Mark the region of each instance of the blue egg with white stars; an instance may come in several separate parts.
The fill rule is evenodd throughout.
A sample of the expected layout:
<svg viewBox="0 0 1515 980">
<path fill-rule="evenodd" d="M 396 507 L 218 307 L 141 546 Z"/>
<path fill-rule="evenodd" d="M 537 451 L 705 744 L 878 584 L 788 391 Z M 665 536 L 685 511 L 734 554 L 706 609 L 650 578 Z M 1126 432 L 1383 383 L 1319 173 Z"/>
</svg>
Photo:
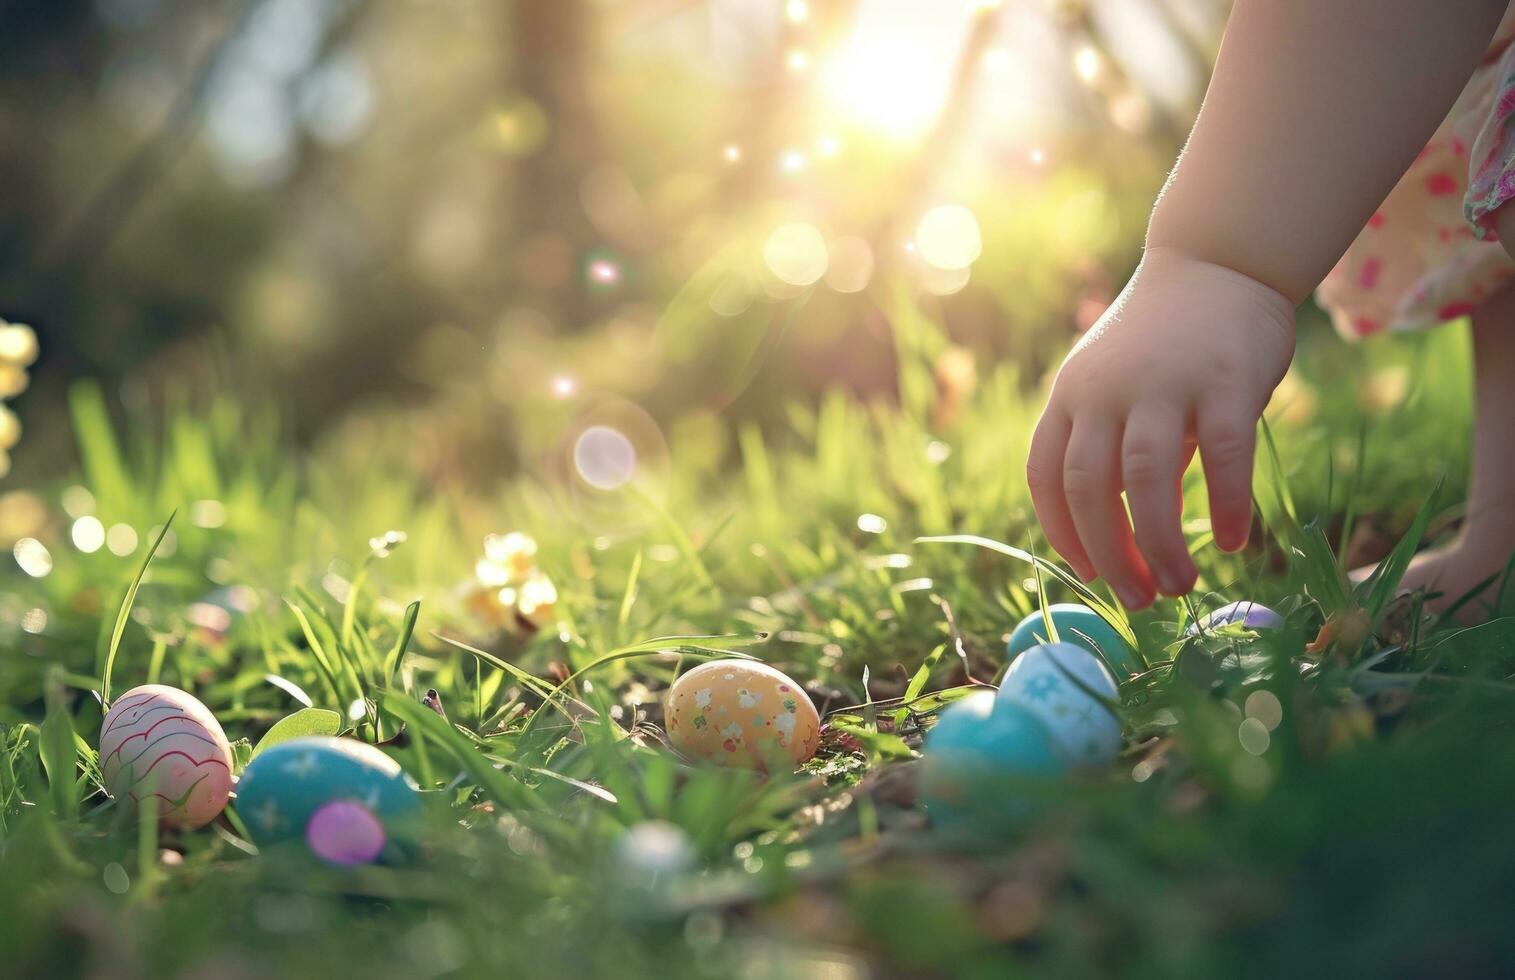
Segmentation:
<svg viewBox="0 0 1515 980">
<path fill-rule="evenodd" d="M 1259 603 L 1243 600 L 1222 606 L 1203 617 L 1198 623 L 1190 623 L 1185 635 L 1198 635 L 1202 630 L 1213 630 L 1229 625 L 1238 624 L 1249 630 L 1274 630 L 1283 628 L 1284 618 L 1273 610 Z"/>
<path fill-rule="evenodd" d="M 1071 768 L 1084 769 L 1108 765 L 1117 755 L 1121 745 L 1122 721 L 1104 701 L 1119 703 L 1119 689 L 1112 675 L 1097 657 L 1079 645 L 1062 642 L 1031 647 L 1016 658 L 1001 683 L 998 697 L 1001 704 L 1015 704 L 1032 714 L 1046 729 L 1060 754 Z"/>
<path fill-rule="evenodd" d="M 1076 603 L 1056 603 L 1047 607 L 1047 612 L 1057 630 L 1059 642 L 1072 643 L 1104 658 L 1111 670 L 1124 677 L 1140 672 L 1141 668 L 1131 645 L 1114 627 L 1092 608 Z M 1012 660 L 1034 646 L 1048 642 L 1049 636 L 1040 610 L 1024 618 L 1013 631 L 1007 645 L 1007 652 Z"/>
<path fill-rule="evenodd" d="M 403 843 L 414 838 L 421 819 L 420 796 L 397 762 L 372 745 L 349 738 L 310 736 L 279 743 L 258 754 L 246 767 L 236 787 L 236 810 L 256 844 L 263 847 L 289 841 L 305 841 L 313 853 L 331 863 L 344 864 L 399 857 Z M 354 820 L 358 807 L 373 819 Z"/>
<path fill-rule="evenodd" d="M 1031 811 L 1036 796 L 1027 782 L 1061 776 L 1067 768 L 1050 735 L 1034 715 L 1015 704 L 1000 702 L 990 690 L 972 693 L 946 708 L 923 742 L 919 789 L 935 829 L 960 836 L 998 833 L 1011 828 Z"/>
</svg>

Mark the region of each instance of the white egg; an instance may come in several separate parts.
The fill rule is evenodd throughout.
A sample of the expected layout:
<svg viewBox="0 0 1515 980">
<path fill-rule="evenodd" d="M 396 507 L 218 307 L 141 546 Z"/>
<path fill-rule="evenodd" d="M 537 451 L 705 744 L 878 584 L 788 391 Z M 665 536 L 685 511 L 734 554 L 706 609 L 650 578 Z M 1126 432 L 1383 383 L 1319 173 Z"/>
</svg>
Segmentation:
<svg viewBox="0 0 1515 980">
<path fill-rule="evenodd" d="M 1095 655 L 1071 643 L 1040 644 L 1021 653 L 1014 661 L 1000 685 L 999 698 L 1025 708 L 1041 722 L 1070 766 L 1088 768 L 1109 764 L 1120 750 L 1122 721 L 1101 699 L 1118 704 L 1119 692 L 1115 679 Z"/>
<path fill-rule="evenodd" d="M 692 869 L 697 856 L 694 844 L 686 833 L 676 825 L 661 820 L 650 820 L 635 825 L 625 830 L 616 842 L 614 852 L 620 870 L 636 884 L 645 884 L 682 874 Z"/>
</svg>

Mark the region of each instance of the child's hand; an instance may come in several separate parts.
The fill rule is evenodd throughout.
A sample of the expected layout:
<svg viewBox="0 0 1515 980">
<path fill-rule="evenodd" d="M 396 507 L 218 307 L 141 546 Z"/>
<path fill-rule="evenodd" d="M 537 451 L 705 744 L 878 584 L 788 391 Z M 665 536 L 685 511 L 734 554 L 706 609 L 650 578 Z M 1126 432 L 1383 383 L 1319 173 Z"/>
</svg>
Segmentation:
<svg viewBox="0 0 1515 980">
<path fill-rule="evenodd" d="M 1272 392 L 1286 371 L 1294 350 L 1294 305 L 1276 290 L 1238 272 L 1163 248 L 1149 248 L 1138 271 L 1121 295 L 1064 361 L 1032 441 L 1027 473 L 1034 504 L 1049 542 L 1087 581 L 1102 575 L 1127 607 L 1139 609 L 1151 604 L 1157 590 L 1172 596 L 1190 591 L 1198 575 L 1181 530 L 1181 479 L 1197 445 L 1208 482 L 1213 536 L 1223 550 L 1234 551 L 1246 544 L 1251 522 L 1251 483 L 1256 424 Z M 1120 500 L 1125 489 L 1135 535 Z"/>
</svg>

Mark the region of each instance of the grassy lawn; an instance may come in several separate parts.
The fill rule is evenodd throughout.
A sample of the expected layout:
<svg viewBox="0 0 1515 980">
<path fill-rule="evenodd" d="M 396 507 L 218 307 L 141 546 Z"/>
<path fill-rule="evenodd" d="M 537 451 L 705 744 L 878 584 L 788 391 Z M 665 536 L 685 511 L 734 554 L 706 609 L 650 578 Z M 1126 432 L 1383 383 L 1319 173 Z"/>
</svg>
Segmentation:
<svg viewBox="0 0 1515 980">
<path fill-rule="evenodd" d="M 1353 591 L 1334 555 L 1367 527 L 1401 540 L 1394 561 L 1443 528 L 1459 497 L 1466 389 L 1465 339 L 1455 330 L 1349 357 L 1322 341 L 1276 408 L 1255 491 L 1266 526 L 1242 556 L 1223 556 L 1208 544 L 1197 477 L 1186 488 L 1202 592 L 1132 618 L 1147 670 L 1122 685 L 1125 750 L 1108 772 L 1005 789 L 1025 812 L 1016 831 L 962 846 L 934 835 L 914 789 L 920 738 L 941 706 L 1003 672 L 1008 630 L 1037 605 L 1037 567 L 988 547 L 917 539 L 970 534 L 1016 549 L 1041 550 L 1021 471 L 1038 396 L 1008 370 L 983 367 L 974 392 L 944 391 L 931 374 L 945 342 L 929 318 L 900 316 L 899 401 L 864 404 L 838 393 L 771 430 L 682 432 L 625 487 L 601 492 L 527 474 L 483 491 L 442 487 L 418 464 L 434 434 L 416 421 L 358 427 L 297 453 L 274 418 L 225 398 L 110 421 L 98 390 L 81 385 L 71 398 L 81 469 L 74 480 L 9 499 L 34 518 L 6 573 L 0 691 L 0 973 L 10 976 L 514 976 L 1223 975 L 1474 976 L 1501 973 L 1515 954 L 1506 903 L 1515 879 L 1515 736 L 1515 617 L 1459 628 L 1393 598 L 1393 572 Z M 96 759 L 102 696 L 155 680 L 194 692 L 246 753 L 275 722 L 307 705 L 339 712 L 343 731 L 386 747 L 424 791 L 426 829 L 410 861 L 351 869 L 324 866 L 301 849 L 255 851 L 237 814 L 197 832 L 160 832 L 105 796 Z M 723 655 L 759 657 L 803 683 L 827 722 L 819 754 L 798 772 L 767 775 L 685 764 L 663 739 L 661 697 L 680 670 Z M 535 566 L 555 587 L 527 623 L 479 596 L 484 536 L 516 530 L 536 539 Z M 1182 637 L 1197 611 L 1252 597 L 1286 614 L 1283 631 Z M 697 857 L 688 869 L 654 875 L 624 834 L 648 819 L 682 827 Z M 136 589 L 133 582 L 170 513 L 172 524 Z M 1336 640 L 1307 647 L 1330 619 Z M 1069 590 L 1044 568 L 1049 598 Z M 419 702 L 435 690 L 447 721 Z"/>
</svg>

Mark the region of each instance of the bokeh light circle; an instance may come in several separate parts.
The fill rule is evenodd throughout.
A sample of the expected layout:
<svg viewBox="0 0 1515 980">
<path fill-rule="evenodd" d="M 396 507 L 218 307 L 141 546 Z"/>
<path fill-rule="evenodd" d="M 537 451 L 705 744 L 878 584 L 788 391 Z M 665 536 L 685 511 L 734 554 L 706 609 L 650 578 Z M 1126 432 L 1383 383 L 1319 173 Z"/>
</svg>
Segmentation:
<svg viewBox="0 0 1515 980">
<path fill-rule="evenodd" d="M 645 527 L 655 514 L 647 503 L 665 499 L 670 476 L 669 448 L 659 423 L 637 404 L 619 396 L 585 396 L 583 407 L 568 423 L 560 437 L 554 469 L 567 488 L 574 516 L 587 528 L 602 535 Z"/>
<path fill-rule="evenodd" d="M 978 223 L 971 211 L 959 205 L 941 205 L 930 210 L 923 216 L 917 227 L 914 241 L 920 257 L 930 265 L 943 270 L 958 270 L 968 268 L 979 256 L 983 247 Z"/>
<path fill-rule="evenodd" d="M 86 515 L 76 519 L 71 528 L 71 538 L 76 548 L 85 553 L 94 553 L 104 546 L 106 541 L 106 530 L 100 520 L 92 515 Z"/>
<path fill-rule="evenodd" d="M 826 285 L 837 292 L 846 293 L 857 293 L 866 288 L 872 277 L 875 265 L 873 250 L 865 238 L 857 236 L 845 236 L 832 242 L 829 251 L 829 264 L 825 276 Z"/>
<path fill-rule="evenodd" d="M 582 431 L 575 442 L 573 452 L 574 470 L 584 482 L 598 490 L 615 490 L 629 482 L 636 476 L 637 456 L 635 448 L 626 434 L 608 425 L 593 425 Z"/>
<path fill-rule="evenodd" d="M 344 866 L 371 863 L 383 852 L 386 838 L 382 824 L 368 808 L 355 801 L 339 800 L 324 805 L 313 813 L 306 829 L 307 844 L 315 855 L 328 863 Z"/>
<path fill-rule="evenodd" d="M 772 274 L 783 282 L 795 286 L 807 286 L 813 284 L 826 273 L 828 265 L 828 251 L 824 238 L 815 226 L 800 221 L 779 226 L 768 237 L 763 248 L 764 260 Z"/>
<path fill-rule="evenodd" d="M 922 262 L 916 269 L 919 284 L 930 294 L 940 296 L 954 295 L 962 290 L 970 280 L 970 270 L 967 266 L 956 269 L 942 269 Z"/>
</svg>

